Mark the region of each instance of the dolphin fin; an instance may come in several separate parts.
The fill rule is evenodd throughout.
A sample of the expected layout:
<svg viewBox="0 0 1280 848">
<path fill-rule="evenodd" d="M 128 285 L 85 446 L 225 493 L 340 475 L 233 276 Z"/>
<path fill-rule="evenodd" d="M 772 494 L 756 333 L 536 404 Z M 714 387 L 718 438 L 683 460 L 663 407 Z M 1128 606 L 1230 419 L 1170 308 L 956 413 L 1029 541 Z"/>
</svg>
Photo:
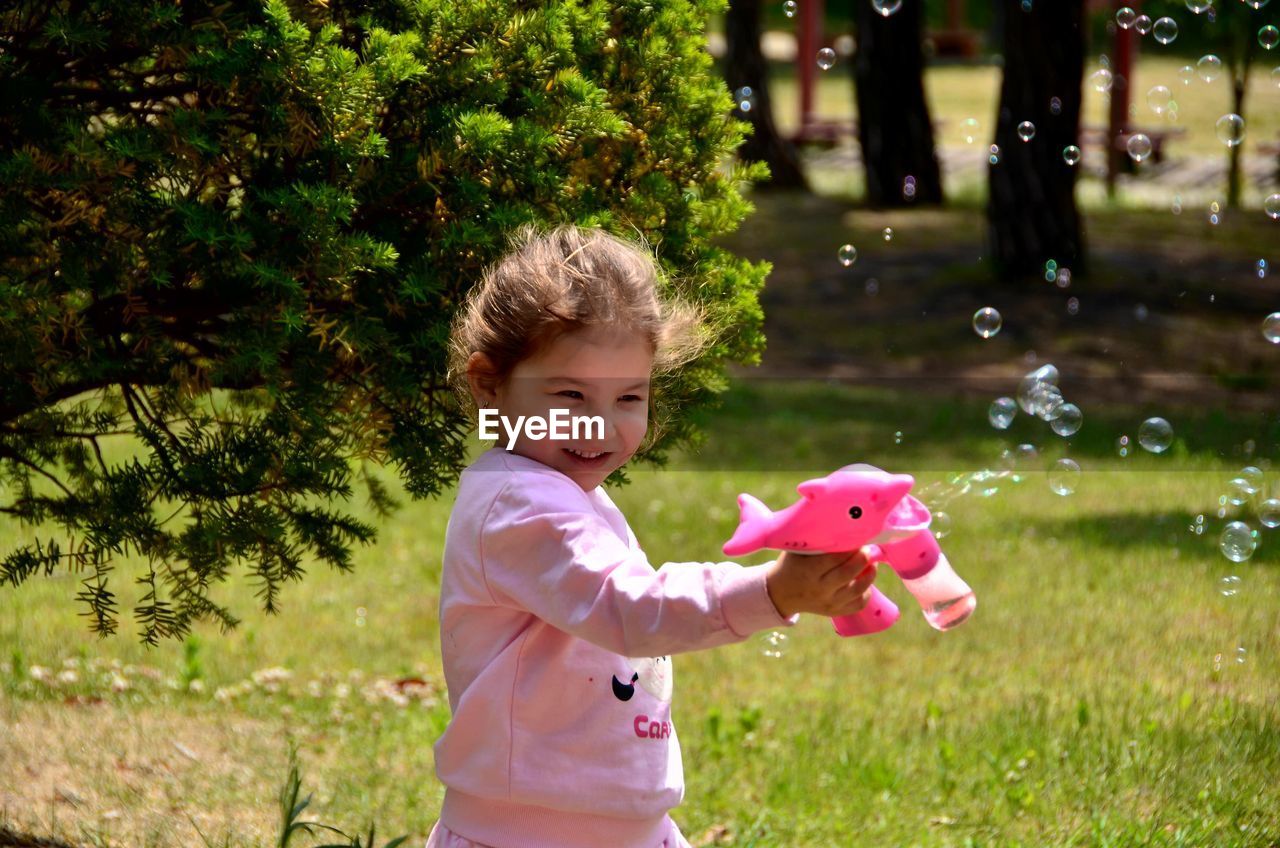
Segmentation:
<svg viewBox="0 0 1280 848">
<path fill-rule="evenodd" d="M 765 504 L 750 494 L 743 493 L 737 498 L 740 509 L 740 522 L 731 539 L 724 544 L 723 551 L 727 556 L 736 556 L 751 553 L 761 548 L 769 528 L 769 520 L 774 514 Z"/>
</svg>

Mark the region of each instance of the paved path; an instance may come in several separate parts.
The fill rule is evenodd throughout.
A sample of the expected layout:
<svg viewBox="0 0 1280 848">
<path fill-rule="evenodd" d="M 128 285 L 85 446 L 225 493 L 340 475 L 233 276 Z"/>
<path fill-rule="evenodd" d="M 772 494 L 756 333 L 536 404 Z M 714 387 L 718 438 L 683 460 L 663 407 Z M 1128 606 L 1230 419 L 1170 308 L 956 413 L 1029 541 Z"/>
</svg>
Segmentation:
<svg viewBox="0 0 1280 848">
<path fill-rule="evenodd" d="M 1174 195 L 1181 195 L 1184 204 L 1209 202 L 1226 196 L 1227 156 L 1177 156 L 1176 139 L 1162 163 L 1145 162 L 1136 175 L 1121 175 L 1118 180 L 1119 190 L 1132 199 L 1164 204 L 1170 203 Z M 972 146 L 941 148 L 941 160 L 946 190 L 952 193 L 961 188 L 985 184 L 988 165 L 986 147 L 976 144 Z M 1245 153 L 1242 157 L 1246 206 L 1257 206 L 1266 195 L 1280 191 L 1278 157 Z M 847 139 L 830 150 L 812 150 L 805 153 L 805 161 L 811 167 L 826 170 L 857 171 L 861 165 L 860 150 L 854 141 Z M 1100 189 L 1106 174 L 1102 150 L 1086 149 L 1080 166 L 1084 179 L 1081 186 Z"/>
</svg>

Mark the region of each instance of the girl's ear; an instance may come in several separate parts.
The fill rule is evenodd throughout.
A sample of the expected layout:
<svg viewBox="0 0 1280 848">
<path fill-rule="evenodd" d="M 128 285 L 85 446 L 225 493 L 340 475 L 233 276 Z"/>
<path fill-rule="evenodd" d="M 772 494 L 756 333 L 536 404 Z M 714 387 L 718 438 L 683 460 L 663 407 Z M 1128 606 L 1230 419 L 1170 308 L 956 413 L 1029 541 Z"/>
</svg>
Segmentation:
<svg viewBox="0 0 1280 848">
<path fill-rule="evenodd" d="M 497 370 L 492 361 L 486 354 L 476 351 L 471 354 L 467 361 L 466 374 L 468 385 L 472 396 L 477 406 L 481 408 L 490 407 L 495 402 L 498 385 Z"/>
</svg>

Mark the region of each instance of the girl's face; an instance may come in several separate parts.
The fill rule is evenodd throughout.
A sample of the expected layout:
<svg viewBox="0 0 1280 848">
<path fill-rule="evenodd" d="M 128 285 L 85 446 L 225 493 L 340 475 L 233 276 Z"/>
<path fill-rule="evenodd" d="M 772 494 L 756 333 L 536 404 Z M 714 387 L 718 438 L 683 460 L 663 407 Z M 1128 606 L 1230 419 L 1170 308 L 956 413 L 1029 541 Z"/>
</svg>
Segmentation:
<svg viewBox="0 0 1280 848">
<path fill-rule="evenodd" d="M 551 409 L 566 409 L 564 429 L 571 431 L 572 418 L 597 416 L 603 420 L 603 435 L 581 423 L 577 439 L 532 439 L 522 426 L 512 451 L 561 471 L 588 492 L 601 484 L 606 477 L 629 460 L 643 440 L 648 428 L 648 406 L 653 354 L 645 338 L 613 328 L 592 328 L 563 335 L 540 353 L 518 363 L 505 383 L 495 388 L 485 388 L 473 380 L 472 387 L 478 406 L 495 408 L 514 427 L 519 416 L 536 416 L 551 422 Z M 504 425 L 499 425 L 499 444 L 505 447 L 509 438 Z M 474 353 L 470 361 L 478 366 L 488 365 L 483 354 Z"/>
</svg>

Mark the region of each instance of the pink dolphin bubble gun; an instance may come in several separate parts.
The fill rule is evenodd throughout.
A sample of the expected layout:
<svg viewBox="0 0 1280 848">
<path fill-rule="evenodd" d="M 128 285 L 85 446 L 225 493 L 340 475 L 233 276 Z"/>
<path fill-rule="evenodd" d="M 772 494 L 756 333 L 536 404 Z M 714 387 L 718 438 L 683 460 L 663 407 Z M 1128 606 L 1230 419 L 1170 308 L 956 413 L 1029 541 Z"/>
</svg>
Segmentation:
<svg viewBox="0 0 1280 848">
<path fill-rule="evenodd" d="M 823 478 L 804 481 L 797 487 L 801 500 L 775 513 L 751 494 L 739 494 L 740 522 L 731 539 L 722 548 L 727 556 L 741 556 L 767 547 L 806 555 L 865 548 L 870 561 L 888 563 L 918 602 L 928 623 L 938 630 L 947 630 L 968 619 L 977 604 L 971 588 L 954 572 L 930 529 L 931 515 L 927 507 L 909 494 L 915 480 L 909 475 L 891 474 L 868 464 L 847 465 Z M 856 615 L 833 618 L 835 629 L 842 636 L 868 635 L 888 629 L 900 616 L 897 606 L 873 586 L 866 606 Z"/>
</svg>

